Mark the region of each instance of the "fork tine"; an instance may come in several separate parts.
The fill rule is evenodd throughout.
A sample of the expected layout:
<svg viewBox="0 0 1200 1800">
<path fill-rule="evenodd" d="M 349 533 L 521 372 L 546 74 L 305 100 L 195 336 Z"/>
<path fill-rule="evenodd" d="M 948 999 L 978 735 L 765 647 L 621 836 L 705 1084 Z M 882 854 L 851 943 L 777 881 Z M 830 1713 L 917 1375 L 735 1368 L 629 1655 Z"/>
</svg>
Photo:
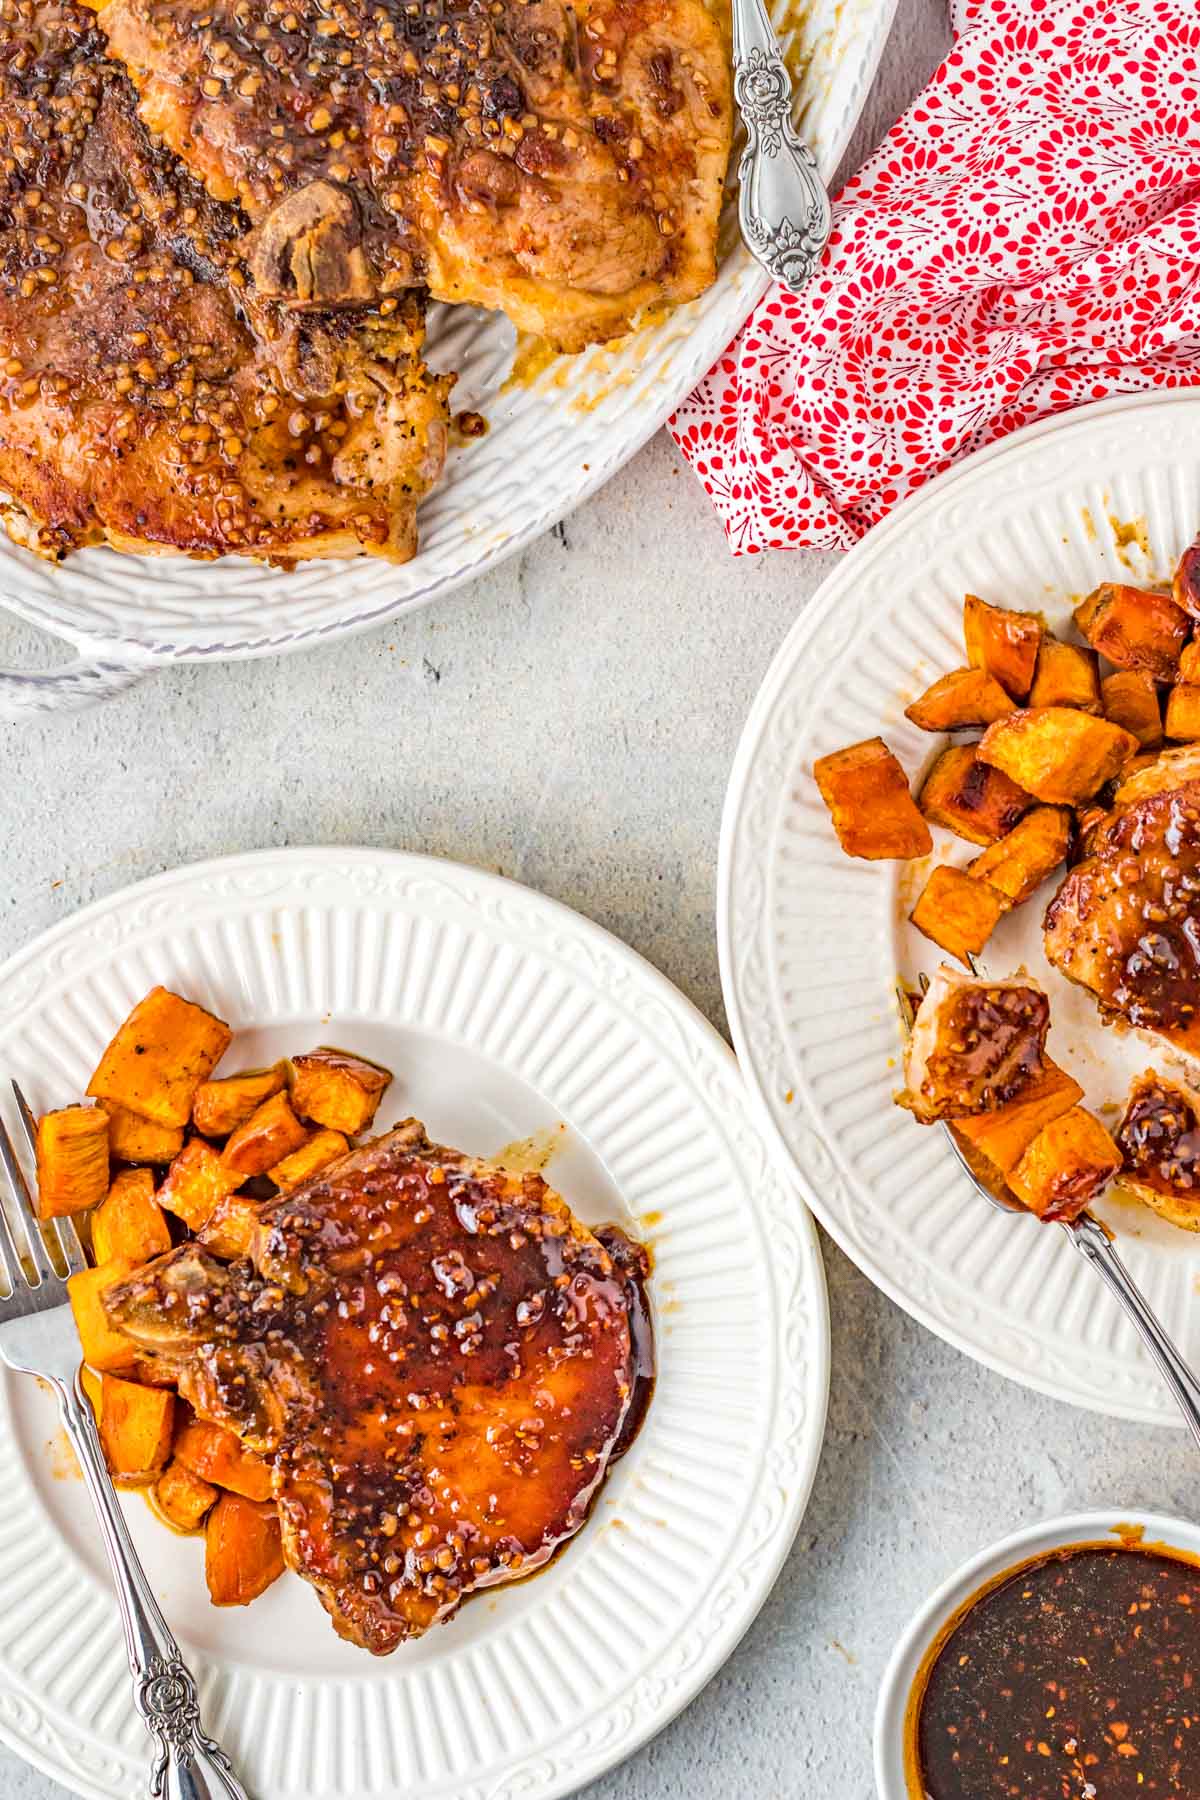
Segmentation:
<svg viewBox="0 0 1200 1800">
<path fill-rule="evenodd" d="M 8 1178 L 9 1188 L 20 1217 L 30 1259 L 39 1278 L 38 1284 L 61 1279 L 55 1270 L 35 1216 L 28 1189 L 7 1128 L 0 1117 L 0 1162 Z"/>
<path fill-rule="evenodd" d="M 74 1222 L 70 1217 L 54 1219 L 54 1227 L 63 1258 L 69 1274 L 78 1273 L 87 1267 L 87 1259 L 83 1251 Z M 36 1123 L 34 1115 L 17 1081 L 13 1079 L 11 1084 L 17 1103 L 26 1143 L 36 1169 Z"/>
</svg>

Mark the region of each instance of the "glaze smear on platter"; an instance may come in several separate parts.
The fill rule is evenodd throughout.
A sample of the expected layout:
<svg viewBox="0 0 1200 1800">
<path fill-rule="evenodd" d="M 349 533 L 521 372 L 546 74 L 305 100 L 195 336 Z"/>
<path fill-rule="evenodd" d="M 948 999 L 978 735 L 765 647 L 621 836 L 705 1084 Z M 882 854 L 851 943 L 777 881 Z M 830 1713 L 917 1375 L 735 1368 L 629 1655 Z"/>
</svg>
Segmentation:
<svg viewBox="0 0 1200 1800">
<path fill-rule="evenodd" d="M 1150 1800 L 1195 1800 L 1200 1793 L 1200 1570 L 1189 1561 L 1149 1548 L 1081 1544 L 1020 1567 L 970 1603 L 920 1674 L 909 1711 L 908 1779 L 913 1800 Z"/>
</svg>

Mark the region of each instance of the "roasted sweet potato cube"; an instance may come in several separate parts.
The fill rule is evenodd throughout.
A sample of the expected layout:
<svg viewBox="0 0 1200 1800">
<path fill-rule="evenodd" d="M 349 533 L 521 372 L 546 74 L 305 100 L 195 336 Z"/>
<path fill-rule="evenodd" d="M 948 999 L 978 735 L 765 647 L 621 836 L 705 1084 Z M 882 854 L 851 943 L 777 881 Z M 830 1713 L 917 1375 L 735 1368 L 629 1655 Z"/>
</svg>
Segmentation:
<svg viewBox="0 0 1200 1800">
<path fill-rule="evenodd" d="M 183 1146 L 184 1136 L 182 1128 L 163 1126 L 113 1103 L 101 1103 L 109 1119 L 109 1148 L 111 1157 L 116 1161 L 150 1165 L 167 1165 Z"/>
<path fill-rule="evenodd" d="M 1170 690 L 1167 699 L 1165 723 L 1165 735 L 1170 740 L 1191 742 L 1200 739 L 1200 684 L 1178 684 Z"/>
<path fill-rule="evenodd" d="M 349 1151 L 349 1142 L 342 1132 L 323 1128 L 318 1130 L 296 1151 L 268 1170 L 269 1177 L 282 1192 L 290 1192 L 302 1186 Z"/>
<path fill-rule="evenodd" d="M 978 747 L 980 760 L 1001 770 L 1029 794 L 1046 803 L 1072 805 L 1087 800 L 1139 750 L 1135 736 L 1108 721 L 1065 707 L 1044 707 L 1017 712 L 989 727 Z"/>
<path fill-rule="evenodd" d="M 219 1152 L 200 1137 L 188 1142 L 172 1163 L 157 1196 L 159 1204 L 175 1214 L 194 1232 L 199 1231 L 210 1217 L 219 1200 L 238 1189 L 245 1178 L 224 1163 Z"/>
<path fill-rule="evenodd" d="M 47 1113 L 38 1121 L 36 1133 L 37 1203 L 39 1216 L 44 1219 L 72 1215 L 98 1203 L 107 1192 L 109 1176 L 109 1117 L 99 1108 L 75 1105 Z"/>
<path fill-rule="evenodd" d="M 1097 714 L 1102 712 L 1098 658 L 1092 649 L 1060 641 L 1047 633 L 1041 640 L 1036 669 L 1028 700 L 1029 706 L 1062 705 Z"/>
<path fill-rule="evenodd" d="M 268 1500 L 272 1494 L 269 1465 L 243 1447 L 232 1433 L 202 1420 L 190 1418 L 175 1433 L 174 1454 L 187 1467 L 207 1481 L 256 1501 Z"/>
<path fill-rule="evenodd" d="M 1172 587 L 1173 597 L 1177 605 L 1193 618 L 1200 619 L 1200 540 L 1185 550 L 1175 570 Z"/>
<path fill-rule="evenodd" d="M 195 1533 L 220 1494 L 217 1487 L 198 1476 L 177 1459 L 172 1459 L 155 1484 L 154 1499 L 158 1509 L 172 1527 L 183 1533 Z"/>
<path fill-rule="evenodd" d="M 154 1181 L 150 1170 L 138 1169 L 119 1172 L 92 1218 L 92 1242 L 95 1259 L 99 1264 L 120 1256 L 138 1265 L 170 1250 L 171 1237 L 165 1216 L 155 1197 Z"/>
<path fill-rule="evenodd" d="M 1180 656 L 1177 679 L 1181 683 L 1200 683 L 1200 639 L 1193 638 L 1184 648 Z"/>
<path fill-rule="evenodd" d="M 1029 812 L 1009 833 L 987 849 L 968 866 L 972 878 L 985 880 L 1000 891 L 1015 906 L 1027 900 L 1054 869 L 1066 859 L 1071 837 L 1072 815 L 1068 808 L 1039 806 Z"/>
<path fill-rule="evenodd" d="M 146 1485 L 155 1480 L 165 1466 L 171 1451 L 175 1398 L 173 1393 L 162 1388 L 143 1386 L 106 1372 L 102 1379 L 100 1434 L 107 1462 L 114 1480 L 137 1485 Z"/>
<path fill-rule="evenodd" d="M 1140 670 L 1120 670 L 1105 678 L 1101 684 L 1104 713 L 1109 720 L 1135 736 L 1144 750 L 1156 749 L 1163 741 L 1163 728 L 1160 702 L 1157 687 L 1152 677 Z"/>
<path fill-rule="evenodd" d="M 912 924 L 935 943 L 962 961 L 982 950 L 995 926 L 1011 904 L 1005 896 L 987 882 L 947 865 L 939 865 L 932 872 L 910 916 Z"/>
<path fill-rule="evenodd" d="M 232 1036 L 229 1026 L 202 1008 L 159 986 L 152 990 L 129 1014 L 106 1050 L 87 1090 L 90 1097 L 120 1105 L 161 1125 L 180 1129 L 189 1122 L 195 1093 L 227 1049 Z"/>
<path fill-rule="evenodd" d="M 1016 1097 L 995 1109 L 955 1121 L 953 1127 L 970 1159 L 977 1157 L 1003 1177 L 1016 1165 L 1030 1144 L 1045 1126 L 1078 1104 L 1083 1099 L 1083 1089 L 1071 1076 L 1048 1057 L 1044 1057 L 1042 1071 L 1023 1087 Z"/>
<path fill-rule="evenodd" d="M 982 726 L 1006 715 L 1013 707 L 1013 702 L 1007 691 L 982 668 L 967 668 L 951 672 L 933 683 L 920 698 L 905 709 L 906 716 L 920 728 L 932 732 L 942 732 L 964 727 Z"/>
<path fill-rule="evenodd" d="M 988 846 L 1009 833 L 1033 803 L 1032 797 L 1001 772 L 979 759 L 976 745 L 953 746 L 942 753 L 926 778 L 919 796 L 920 809 L 928 821 L 945 827 L 970 842 Z"/>
<path fill-rule="evenodd" d="M 973 595 L 964 598 L 964 637 L 968 661 L 971 666 L 985 670 L 1016 700 L 1024 700 L 1028 694 L 1035 674 L 1039 648 L 1044 629 L 1041 620 L 1033 614 L 996 607 Z"/>
<path fill-rule="evenodd" d="M 371 1126 L 383 1094 L 392 1079 L 390 1071 L 348 1053 L 322 1045 L 315 1051 L 291 1058 L 291 1084 L 292 1102 L 297 1113 L 317 1125 L 352 1137 Z"/>
<path fill-rule="evenodd" d="M 249 1253 L 259 1214 L 259 1202 L 244 1193 L 232 1193 L 221 1198 L 197 1234 L 198 1238 L 218 1256 L 233 1259 L 245 1256 Z"/>
<path fill-rule="evenodd" d="M 220 1495 L 208 1516 L 205 1532 L 206 1541 L 205 1574 L 211 1601 L 216 1606 L 245 1605 L 257 1597 L 283 1573 L 284 1563 L 279 1517 L 274 1504 L 257 1504 L 231 1492 Z"/>
<path fill-rule="evenodd" d="M 229 1138 L 221 1155 L 223 1165 L 244 1180 L 264 1174 L 274 1165 L 304 1144 L 310 1136 L 310 1128 L 297 1117 L 287 1093 L 280 1091 L 267 1100 Z"/>
<path fill-rule="evenodd" d="M 1009 1186 L 1016 1197 L 1044 1221 L 1076 1218 L 1101 1193 L 1121 1167 L 1122 1159 L 1119 1149 L 1101 1122 L 1081 1106 L 1075 1106 L 1041 1129 L 1008 1175 Z"/>
<path fill-rule="evenodd" d="M 881 738 L 873 738 L 818 759 L 813 766 L 814 776 L 831 817 L 843 851 L 850 856 L 868 859 L 908 859 L 928 854 L 932 847 L 931 835 L 913 800 L 903 767 Z"/>
<path fill-rule="evenodd" d="M 287 1065 L 282 1061 L 270 1067 L 204 1081 L 198 1089 L 193 1103 L 192 1116 L 195 1127 L 202 1135 L 224 1139 L 246 1122 L 264 1102 L 285 1088 L 287 1081 Z"/>
<path fill-rule="evenodd" d="M 1123 585 L 1107 583 L 1096 588 L 1074 611 L 1075 625 L 1093 648 L 1118 668 L 1142 670 L 1158 681 L 1170 682 L 1176 678 L 1180 655 L 1192 628 L 1186 613 L 1167 595 Z"/>
<path fill-rule="evenodd" d="M 118 1257 L 70 1276 L 67 1283 L 68 1295 L 83 1350 L 83 1360 L 96 1370 L 108 1373 L 129 1373 L 137 1358 L 137 1348 L 128 1337 L 110 1326 L 102 1301 L 104 1290 L 131 1273 L 136 1264 L 125 1258 Z"/>
</svg>

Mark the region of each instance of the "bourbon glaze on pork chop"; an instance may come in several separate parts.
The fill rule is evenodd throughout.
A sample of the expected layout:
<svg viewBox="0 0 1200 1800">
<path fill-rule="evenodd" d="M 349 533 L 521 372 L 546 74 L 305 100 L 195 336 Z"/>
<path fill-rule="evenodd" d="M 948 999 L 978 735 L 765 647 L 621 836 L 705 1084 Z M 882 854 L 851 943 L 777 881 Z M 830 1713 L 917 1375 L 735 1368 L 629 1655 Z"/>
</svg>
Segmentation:
<svg viewBox="0 0 1200 1800">
<path fill-rule="evenodd" d="M 228 1428 L 271 1462 L 288 1564 L 317 1588 L 339 1634 L 381 1655 L 451 1615 L 469 1594 L 531 1574 L 580 1528 L 612 1461 L 626 1447 L 646 1396 L 652 1359 L 643 1252 L 614 1229 L 598 1237 L 582 1226 L 544 1181 L 429 1143 L 419 1122 L 411 1120 L 327 1169 L 306 1189 L 265 1203 L 250 1260 L 226 1264 L 192 1243 L 163 1256 L 107 1291 L 109 1320 L 177 1376 L 180 1390 L 201 1416 Z"/>
</svg>

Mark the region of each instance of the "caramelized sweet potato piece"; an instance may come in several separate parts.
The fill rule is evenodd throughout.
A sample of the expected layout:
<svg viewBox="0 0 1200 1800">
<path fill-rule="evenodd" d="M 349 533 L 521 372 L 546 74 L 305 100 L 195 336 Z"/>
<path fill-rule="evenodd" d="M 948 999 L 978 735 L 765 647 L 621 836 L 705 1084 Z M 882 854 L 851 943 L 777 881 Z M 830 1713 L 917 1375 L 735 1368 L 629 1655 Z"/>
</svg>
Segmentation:
<svg viewBox="0 0 1200 1800">
<path fill-rule="evenodd" d="M 964 601 L 963 628 L 968 661 L 971 666 L 985 670 L 1017 701 L 1025 700 L 1033 681 L 1043 629 L 1042 621 L 1032 614 L 992 606 L 976 596 L 966 595 Z"/>
<path fill-rule="evenodd" d="M 193 1104 L 192 1117 L 196 1129 L 206 1137 L 225 1138 L 244 1124 L 263 1103 L 284 1089 L 287 1079 L 287 1065 L 282 1061 L 270 1067 L 205 1081 L 198 1087 Z"/>
<path fill-rule="evenodd" d="M 137 1358 L 137 1349 L 130 1339 L 110 1326 L 103 1305 L 103 1292 L 111 1285 L 129 1275 L 136 1265 L 126 1258 L 118 1257 L 70 1276 L 67 1283 L 68 1295 L 81 1343 L 84 1361 L 97 1370 L 110 1373 L 129 1373 Z"/>
<path fill-rule="evenodd" d="M 159 1510 L 173 1528 L 183 1533 L 195 1533 L 218 1498 L 218 1488 L 198 1476 L 177 1459 L 172 1459 L 155 1484 L 154 1498 Z"/>
<path fill-rule="evenodd" d="M 1157 680 L 1169 682 L 1176 678 L 1180 655 L 1191 629 L 1187 615 L 1169 596 L 1124 585 L 1105 583 L 1095 589 L 1073 612 L 1076 626 L 1092 647 L 1118 668 L 1142 670 Z"/>
<path fill-rule="evenodd" d="M 942 732 L 964 727 L 985 725 L 1005 716 L 1013 707 L 1013 701 L 1003 687 L 982 668 L 968 668 L 954 671 L 934 682 L 919 699 L 905 709 L 905 715 L 920 728 L 932 732 Z"/>
<path fill-rule="evenodd" d="M 166 1166 L 183 1146 L 184 1134 L 181 1128 L 162 1126 L 111 1102 L 101 1103 L 109 1119 L 109 1148 L 112 1159 L 122 1162 Z"/>
<path fill-rule="evenodd" d="M 265 1501 L 271 1497 L 271 1479 L 268 1465 L 243 1447 L 232 1433 L 199 1419 L 191 1418 L 175 1433 L 174 1454 L 185 1466 L 205 1480 L 255 1501 Z"/>
<path fill-rule="evenodd" d="M 1070 810 L 1064 807 L 1038 806 L 1028 813 L 1009 833 L 987 849 L 969 865 L 968 872 L 973 878 L 985 880 L 1000 891 L 1015 906 L 1027 900 L 1055 868 L 1065 860 L 1070 843 L 1072 820 Z"/>
<path fill-rule="evenodd" d="M 392 1079 L 390 1071 L 345 1052 L 322 1046 L 315 1051 L 291 1058 L 291 1084 L 292 1102 L 297 1112 L 315 1124 L 353 1137 L 371 1125 L 383 1094 Z"/>
<path fill-rule="evenodd" d="M 982 761 L 1001 770 L 1030 794 L 1047 803 L 1073 805 L 1088 799 L 1138 751 L 1138 739 L 1111 722 L 1065 707 L 1046 707 L 1017 712 L 989 727 L 977 749 Z"/>
<path fill-rule="evenodd" d="M 1177 680 L 1184 683 L 1200 683 L 1200 639 L 1193 638 L 1184 648 L 1180 656 Z"/>
<path fill-rule="evenodd" d="M 1170 690 L 1167 699 L 1165 723 L 1165 735 L 1170 740 L 1191 742 L 1200 740 L 1200 685 L 1187 683 L 1177 685 Z"/>
<path fill-rule="evenodd" d="M 296 1151 L 268 1170 L 269 1177 L 283 1193 L 297 1189 L 349 1151 L 348 1138 L 341 1132 L 323 1128 L 318 1130 Z"/>
<path fill-rule="evenodd" d="M 1185 550 L 1175 570 L 1172 587 L 1174 602 L 1186 613 L 1193 618 L 1200 619 L 1200 540 Z"/>
<path fill-rule="evenodd" d="M 1041 640 L 1035 673 L 1028 700 L 1030 706 L 1056 705 L 1073 707 L 1096 715 L 1102 712 L 1098 659 L 1094 650 L 1063 642 L 1046 633 Z"/>
<path fill-rule="evenodd" d="M 75 1105 L 47 1113 L 37 1122 L 36 1139 L 37 1207 L 41 1219 L 72 1215 L 96 1204 L 107 1193 L 109 1173 L 108 1116 L 99 1108 Z"/>
<path fill-rule="evenodd" d="M 1102 681 L 1101 688 L 1105 717 L 1135 737 L 1144 750 L 1156 749 L 1163 741 L 1162 715 L 1157 687 L 1152 677 L 1140 670 L 1116 671 Z"/>
<path fill-rule="evenodd" d="M 980 759 L 975 745 L 951 746 L 938 758 L 920 790 L 919 807 L 925 818 L 976 844 L 987 845 L 1008 834 L 1033 803 L 1032 797 L 1001 772 Z"/>
<path fill-rule="evenodd" d="M 192 1138 L 173 1161 L 157 1196 L 159 1204 L 175 1214 L 195 1233 L 205 1225 L 220 1200 L 237 1189 L 245 1178 L 225 1165 L 220 1154 L 202 1138 Z"/>
<path fill-rule="evenodd" d="M 903 767 L 878 736 L 816 760 L 813 773 L 843 849 L 847 855 L 868 859 L 908 859 L 928 854 L 932 847 L 932 837 L 912 798 Z"/>
<path fill-rule="evenodd" d="M 145 1485 L 155 1480 L 165 1466 L 171 1449 L 175 1400 L 174 1394 L 161 1388 L 142 1386 L 106 1372 L 102 1379 L 100 1437 L 113 1479 L 130 1484 Z"/>
<path fill-rule="evenodd" d="M 221 1198 L 197 1234 L 198 1238 L 218 1256 L 234 1259 L 248 1255 L 259 1216 L 259 1202 L 242 1193 L 232 1193 Z"/>
<path fill-rule="evenodd" d="M 912 924 L 927 937 L 954 956 L 965 962 L 969 954 L 979 954 L 1002 915 L 1010 908 L 1010 900 L 987 882 L 947 865 L 938 865 L 932 872 L 910 916 Z"/>
<path fill-rule="evenodd" d="M 100 1264 L 119 1256 L 138 1265 L 170 1250 L 171 1237 L 165 1216 L 155 1197 L 154 1181 L 150 1170 L 138 1169 L 119 1172 L 92 1218 L 92 1242 L 95 1259 Z"/>
<path fill-rule="evenodd" d="M 203 1009 L 160 986 L 153 989 L 129 1014 L 106 1050 L 86 1092 L 93 1098 L 114 1103 L 166 1127 L 182 1128 L 189 1122 L 195 1093 L 227 1049 L 232 1036 L 229 1026 Z"/>
<path fill-rule="evenodd" d="M 230 1136 L 221 1155 L 222 1164 L 242 1180 L 265 1174 L 269 1168 L 304 1144 L 311 1134 L 309 1128 L 296 1116 L 287 1092 L 280 1091 L 266 1101 Z"/>
<path fill-rule="evenodd" d="M 953 1128 L 969 1158 L 977 1156 L 1002 1176 L 1007 1176 L 1042 1129 L 1083 1100 L 1083 1088 L 1049 1057 L 1043 1056 L 1043 1068 L 1012 1100 L 993 1110 L 956 1121 Z"/>
<path fill-rule="evenodd" d="M 1009 1185 L 1015 1196 L 1044 1221 L 1076 1218 L 1101 1193 L 1121 1167 L 1121 1153 L 1100 1120 L 1078 1105 L 1046 1125 L 1035 1137 L 1009 1174 Z"/>
<path fill-rule="evenodd" d="M 209 1514 L 205 1530 L 206 1543 L 205 1574 L 211 1601 L 216 1606 L 245 1605 L 257 1597 L 279 1577 L 284 1567 L 280 1526 L 276 1506 L 256 1504 L 234 1493 L 221 1494 Z"/>
</svg>

